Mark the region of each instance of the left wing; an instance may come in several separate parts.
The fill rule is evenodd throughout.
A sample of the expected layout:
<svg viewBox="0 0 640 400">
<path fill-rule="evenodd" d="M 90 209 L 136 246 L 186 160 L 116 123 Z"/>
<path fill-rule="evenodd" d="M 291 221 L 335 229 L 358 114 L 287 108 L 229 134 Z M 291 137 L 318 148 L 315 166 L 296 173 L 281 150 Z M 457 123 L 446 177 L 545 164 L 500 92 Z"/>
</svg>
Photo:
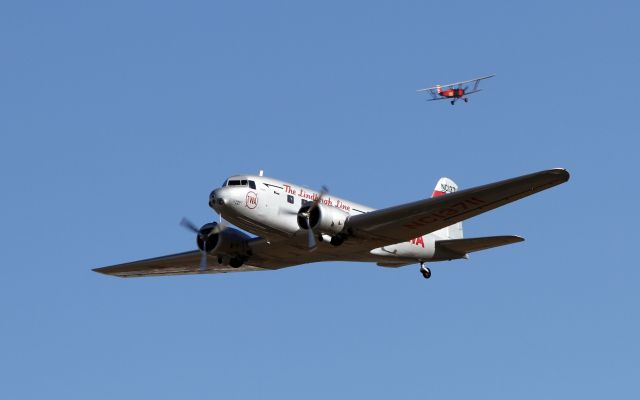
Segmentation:
<svg viewBox="0 0 640 400">
<path fill-rule="evenodd" d="M 409 240 L 435 231 L 547 189 L 565 182 L 569 179 L 570 175 L 566 170 L 558 168 L 539 172 L 431 198 L 354 216 L 347 220 L 344 230 L 351 237 L 367 241 L 371 248 L 393 244 Z"/>
</svg>

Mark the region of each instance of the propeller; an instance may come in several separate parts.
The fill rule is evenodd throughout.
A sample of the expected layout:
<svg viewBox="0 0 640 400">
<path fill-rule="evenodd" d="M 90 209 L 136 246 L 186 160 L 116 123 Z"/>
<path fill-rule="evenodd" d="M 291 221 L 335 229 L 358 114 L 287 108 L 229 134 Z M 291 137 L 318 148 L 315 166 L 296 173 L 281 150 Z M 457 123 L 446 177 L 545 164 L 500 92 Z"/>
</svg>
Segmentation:
<svg viewBox="0 0 640 400">
<path fill-rule="evenodd" d="M 308 246 L 310 251 L 314 251 L 317 247 L 317 243 L 315 238 L 315 234 L 313 231 L 310 220 L 312 211 L 315 209 L 322 200 L 322 199 L 328 192 L 328 188 L 323 185 L 318 196 L 309 207 L 306 211 L 298 214 L 300 216 L 306 219 L 308 239 Z"/>
<path fill-rule="evenodd" d="M 194 223 L 187 219 L 184 216 L 180 222 L 180 225 L 191 231 L 195 233 L 202 242 L 201 257 L 199 267 L 199 272 L 204 272 L 207 267 L 207 241 L 211 235 L 220 233 L 227 227 L 221 224 L 215 224 L 209 231 L 209 228 L 205 229 L 204 228 L 206 225 L 200 228 L 197 227 Z"/>
<path fill-rule="evenodd" d="M 311 252 L 318 246 L 315 239 L 315 235 L 311 226 L 311 214 L 314 209 L 319 205 L 323 198 L 329 191 L 327 187 L 323 185 L 320 191 L 318 196 L 309 206 L 304 212 L 296 211 L 284 209 L 279 212 L 286 214 L 295 215 L 299 218 L 303 218 L 306 223 L 308 239 L 308 246 Z"/>
</svg>

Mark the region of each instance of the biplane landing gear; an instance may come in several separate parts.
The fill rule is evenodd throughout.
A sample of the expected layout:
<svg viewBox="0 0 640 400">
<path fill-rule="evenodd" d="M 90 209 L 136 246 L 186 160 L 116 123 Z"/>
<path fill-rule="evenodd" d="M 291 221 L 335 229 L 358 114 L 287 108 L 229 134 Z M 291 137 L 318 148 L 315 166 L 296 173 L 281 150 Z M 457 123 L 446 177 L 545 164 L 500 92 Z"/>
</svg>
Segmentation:
<svg viewBox="0 0 640 400">
<path fill-rule="evenodd" d="M 450 102 L 452 106 L 453 105 L 455 104 L 455 100 L 453 100 Z"/>
<path fill-rule="evenodd" d="M 420 272 L 425 279 L 429 279 L 431 276 L 431 272 L 429 268 L 424 265 L 426 264 L 422 263 L 421 262 Z"/>
<path fill-rule="evenodd" d="M 464 98 L 464 102 L 467 103 L 468 103 L 468 98 Z"/>
</svg>

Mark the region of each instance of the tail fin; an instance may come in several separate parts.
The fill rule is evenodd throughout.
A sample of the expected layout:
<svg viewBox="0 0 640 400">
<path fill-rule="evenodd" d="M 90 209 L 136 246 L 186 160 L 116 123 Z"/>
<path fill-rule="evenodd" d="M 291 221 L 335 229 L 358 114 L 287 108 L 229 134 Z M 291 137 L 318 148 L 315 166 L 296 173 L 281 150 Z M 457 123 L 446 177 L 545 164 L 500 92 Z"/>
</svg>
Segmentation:
<svg viewBox="0 0 640 400">
<path fill-rule="evenodd" d="M 444 195 L 448 193 L 452 193 L 457 191 L 458 187 L 456 183 L 450 179 L 445 177 L 441 177 L 438 181 L 436 185 L 432 194 L 432 197 L 436 197 Z M 457 223 L 433 232 L 438 236 L 442 237 L 446 239 L 459 239 L 463 238 L 463 232 L 462 222 Z"/>
</svg>

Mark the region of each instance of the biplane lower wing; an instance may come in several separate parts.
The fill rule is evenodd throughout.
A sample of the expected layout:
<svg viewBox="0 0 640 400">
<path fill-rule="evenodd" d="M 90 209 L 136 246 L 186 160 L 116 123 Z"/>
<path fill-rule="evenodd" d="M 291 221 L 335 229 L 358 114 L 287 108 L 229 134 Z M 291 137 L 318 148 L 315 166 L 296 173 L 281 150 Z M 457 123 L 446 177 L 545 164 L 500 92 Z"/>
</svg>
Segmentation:
<svg viewBox="0 0 640 400">
<path fill-rule="evenodd" d="M 431 99 L 427 99 L 426 101 L 446 100 L 450 100 L 455 98 L 453 97 L 449 97 L 442 96 L 438 97 L 435 97 Z M 464 96 L 482 91 L 482 89 L 478 89 L 478 90 L 467 92 L 465 92 Z"/>
</svg>

